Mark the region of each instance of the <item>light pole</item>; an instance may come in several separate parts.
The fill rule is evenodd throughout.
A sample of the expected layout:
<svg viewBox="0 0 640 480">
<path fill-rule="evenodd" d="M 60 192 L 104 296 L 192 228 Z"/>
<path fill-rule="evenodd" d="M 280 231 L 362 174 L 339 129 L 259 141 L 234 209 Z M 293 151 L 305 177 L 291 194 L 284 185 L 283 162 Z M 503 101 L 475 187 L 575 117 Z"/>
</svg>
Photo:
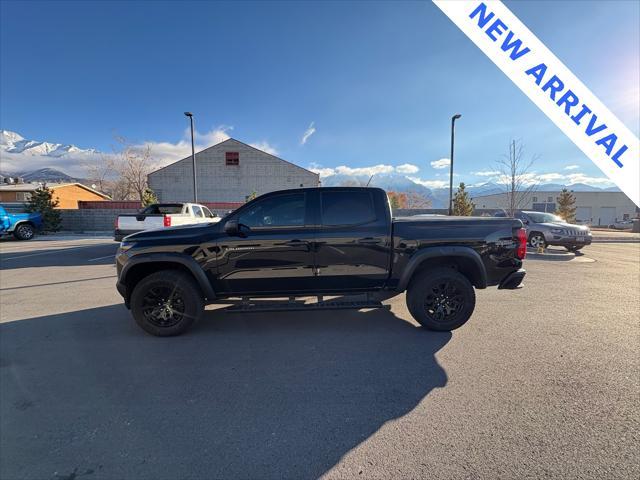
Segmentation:
<svg viewBox="0 0 640 480">
<path fill-rule="evenodd" d="M 454 140 L 455 120 L 461 118 L 461 114 L 455 114 L 451 120 L 451 140 L 450 163 L 450 177 L 449 200 L 449 208 L 448 213 L 450 217 L 453 213 L 453 195 L 452 197 L 453 189 L 453 176 L 454 154 Z"/>
<path fill-rule="evenodd" d="M 190 112 L 184 112 L 185 116 L 189 117 L 190 121 L 191 136 L 192 156 L 193 180 L 193 199 L 194 203 L 197 203 L 197 185 L 196 162 L 195 156 L 194 137 L 193 114 Z"/>
</svg>

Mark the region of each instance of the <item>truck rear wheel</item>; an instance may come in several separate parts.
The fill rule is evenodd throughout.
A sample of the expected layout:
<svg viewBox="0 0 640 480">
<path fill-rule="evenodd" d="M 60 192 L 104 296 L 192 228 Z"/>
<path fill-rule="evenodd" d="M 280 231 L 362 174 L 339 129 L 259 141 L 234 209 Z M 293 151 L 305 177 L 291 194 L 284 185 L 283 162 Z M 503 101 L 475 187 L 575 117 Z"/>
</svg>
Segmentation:
<svg viewBox="0 0 640 480">
<path fill-rule="evenodd" d="M 439 331 L 449 331 L 461 327 L 471 316 L 475 307 L 475 291 L 469 280 L 459 272 L 451 268 L 439 268 L 422 273 L 413 280 L 408 288 L 406 300 L 409 311 L 416 321 L 427 329 Z"/>
<path fill-rule="evenodd" d="M 154 273 L 143 279 L 135 286 L 131 296 L 131 308 L 132 314 L 138 325 L 147 332 L 156 336 L 175 336 L 183 333 L 202 317 L 204 310 L 204 299 L 199 287 L 191 277 L 184 272 L 173 270 L 163 270 Z"/>
</svg>

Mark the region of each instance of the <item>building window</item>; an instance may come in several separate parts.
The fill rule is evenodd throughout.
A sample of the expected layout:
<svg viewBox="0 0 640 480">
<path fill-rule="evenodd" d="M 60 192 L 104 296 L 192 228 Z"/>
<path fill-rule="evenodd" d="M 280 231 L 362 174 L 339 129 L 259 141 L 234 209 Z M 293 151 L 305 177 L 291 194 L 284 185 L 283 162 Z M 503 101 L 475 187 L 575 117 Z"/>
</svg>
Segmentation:
<svg viewBox="0 0 640 480">
<path fill-rule="evenodd" d="M 549 196 L 547 201 L 550 203 L 553 202 L 553 197 L 551 196 Z"/>
<path fill-rule="evenodd" d="M 239 152 L 225 152 L 225 158 L 227 167 L 228 166 L 235 166 L 239 165 Z"/>
<path fill-rule="evenodd" d="M 533 202 L 537 202 L 538 200 L 538 199 L 535 195 L 533 198 Z"/>
</svg>

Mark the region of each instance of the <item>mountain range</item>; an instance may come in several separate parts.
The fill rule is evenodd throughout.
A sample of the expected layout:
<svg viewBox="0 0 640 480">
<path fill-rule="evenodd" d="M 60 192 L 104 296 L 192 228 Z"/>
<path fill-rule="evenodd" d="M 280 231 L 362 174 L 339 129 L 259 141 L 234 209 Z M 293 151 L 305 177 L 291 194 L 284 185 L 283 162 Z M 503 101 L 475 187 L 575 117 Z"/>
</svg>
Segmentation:
<svg viewBox="0 0 640 480">
<path fill-rule="evenodd" d="M 82 149 L 74 145 L 45 142 L 46 141 L 29 140 L 24 138 L 19 134 L 15 132 L 4 130 L 0 130 L 0 150 L 9 153 L 16 153 L 28 154 L 34 156 L 44 156 L 58 158 L 72 154 L 93 154 L 98 152 L 94 149 Z"/>
<path fill-rule="evenodd" d="M 390 173 L 388 174 L 377 174 L 372 177 L 364 176 L 337 174 L 322 178 L 322 186 L 329 186 L 374 186 L 400 193 L 416 193 L 431 201 L 432 208 L 447 208 L 449 191 L 448 187 L 430 188 L 415 182 L 402 174 Z M 564 188 L 576 192 L 599 191 L 621 191 L 616 187 L 610 187 L 604 189 L 580 183 L 568 185 L 549 183 L 537 185 L 536 191 L 541 192 L 560 191 Z M 466 188 L 472 198 L 482 196 L 502 193 L 506 191 L 504 186 L 491 182 L 470 186 Z M 456 184 L 453 189 L 457 189 Z"/>
</svg>

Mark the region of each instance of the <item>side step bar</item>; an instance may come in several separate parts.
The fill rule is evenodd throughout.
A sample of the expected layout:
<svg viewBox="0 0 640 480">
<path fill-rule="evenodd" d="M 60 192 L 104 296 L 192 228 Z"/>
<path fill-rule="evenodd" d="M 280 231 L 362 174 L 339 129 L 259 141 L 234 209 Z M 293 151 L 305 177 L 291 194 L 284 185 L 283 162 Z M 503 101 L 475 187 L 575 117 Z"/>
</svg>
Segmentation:
<svg viewBox="0 0 640 480">
<path fill-rule="evenodd" d="M 317 302 L 309 303 L 302 301 L 296 301 L 295 297 L 289 297 L 288 301 L 251 300 L 249 297 L 243 297 L 241 301 L 232 303 L 231 307 L 223 311 L 231 313 L 256 312 L 295 311 L 324 310 L 347 309 L 361 309 L 384 308 L 389 309 L 389 305 L 384 305 L 379 301 L 372 300 L 368 294 L 365 299 L 361 300 L 335 299 L 325 301 L 322 296 L 317 296 Z"/>
</svg>

